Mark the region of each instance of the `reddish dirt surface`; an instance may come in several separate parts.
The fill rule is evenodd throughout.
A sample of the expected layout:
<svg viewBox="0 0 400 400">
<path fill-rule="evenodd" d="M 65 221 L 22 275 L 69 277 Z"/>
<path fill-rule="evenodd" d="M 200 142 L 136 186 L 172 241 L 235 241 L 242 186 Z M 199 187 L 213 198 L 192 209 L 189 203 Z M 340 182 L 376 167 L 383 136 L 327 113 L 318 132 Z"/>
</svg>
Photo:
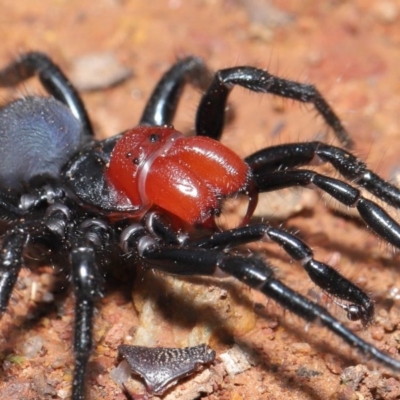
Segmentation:
<svg viewBox="0 0 400 400">
<path fill-rule="evenodd" d="M 47 2 L 33 0 L 3 3 L 0 18 L 0 35 L 3 39 L 0 55 L 0 65 L 4 65 L 21 52 L 32 49 L 47 52 L 69 73 L 79 57 L 110 52 L 123 65 L 133 70 L 133 77 L 123 84 L 100 91 L 84 93 L 83 97 L 101 139 L 135 124 L 155 82 L 179 55 L 201 55 L 213 69 L 244 64 L 259 66 L 287 78 L 314 83 L 344 121 L 356 143 L 356 153 L 383 176 L 394 180 L 398 176 L 400 88 L 398 66 L 400 62 L 400 7 L 396 1 L 304 1 L 295 6 L 293 1 L 233 0 L 172 0 L 151 4 L 147 1 L 89 0 Z M 121 399 L 127 398 L 108 374 L 118 365 L 116 348 L 120 343 L 174 346 L 185 346 L 207 341 L 217 352 L 217 363 L 208 370 L 208 399 L 312 399 L 394 399 L 400 397 L 400 383 L 396 376 L 371 361 L 368 370 L 363 366 L 353 367 L 367 362 L 333 335 L 318 327 L 311 326 L 241 285 L 228 282 L 195 281 L 197 285 L 151 273 L 135 278 L 134 303 L 125 284 L 123 291 L 112 289 L 99 304 L 95 324 L 95 347 L 88 378 L 88 399 Z M 357 323 L 347 324 L 344 314 L 316 289 L 299 266 L 292 264 L 276 246 L 253 245 L 251 249 L 264 252 L 277 268 L 277 275 L 293 288 L 326 306 L 363 338 L 398 358 L 400 313 L 398 291 L 400 287 L 399 259 L 393 251 L 354 220 L 345 219 L 330 211 L 324 202 L 307 201 L 308 209 L 289 217 L 284 226 L 299 230 L 302 236 L 315 250 L 317 259 L 329 262 L 368 291 L 376 301 L 377 312 L 374 324 L 365 330 Z M 58 300 L 55 308 L 42 305 L 52 284 L 52 268 L 42 268 L 40 275 L 23 270 L 9 310 L 0 323 L 1 376 L 0 399 L 69 399 L 72 371 L 73 297 L 67 293 L 65 301 Z M 268 145 L 318 137 L 332 142 L 332 136 L 310 106 L 235 89 L 232 98 L 235 116 L 222 141 L 243 156 Z M 253 354 L 247 370 L 229 377 L 219 356 L 231 348 L 233 341 Z M 184 92 L 176 127 L 184 131 L 190 130 L 198 96 L 194 90 Z M 0 95 L 5 102 L 11 96 L 37 92 L 37 82 L 28 82 L 16 90 L 1 90 Z M 141 391 L 131 378 L 126 385 L 132 393 Z M 285 209 L 287 200 L 278 196 L 280 209 Z M 180 391 L 174 398 L 195 398 Z M 179 385 L 179 391 L 193 384 L 189 381 Z"/>
</svg>

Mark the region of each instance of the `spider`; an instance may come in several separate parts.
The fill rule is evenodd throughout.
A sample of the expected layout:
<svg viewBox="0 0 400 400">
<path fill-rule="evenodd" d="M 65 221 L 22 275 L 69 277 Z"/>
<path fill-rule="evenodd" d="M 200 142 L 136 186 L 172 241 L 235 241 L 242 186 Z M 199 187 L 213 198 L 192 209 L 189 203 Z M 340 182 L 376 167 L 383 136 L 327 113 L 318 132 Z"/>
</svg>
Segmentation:
<svg viewBox="0 0 400 400">
<path fill-rule="evenodd" d="M 372 230 L 389 243 L 400 249 L 400 226 L 377 204 L 363 197 L 358 187 L 362 187 L 391 206 L 400 207 L 400 190 L 381 179 L 346 149 L 314 141 L 286 144 L 265 148 L 243 159 L 219 142 L 223 130 L 225 110 L 229 94 L 234 86 L 241 86 L 255 92 L 272 94 L 313 104 L 345 148 L 353 145 L 341 122 L 314 86 L 278 78 L 263 70 L 248 66 L 224 69 L 212 74 L 200 58 L 188 57 L 179 60 L 163 75 L 147 103 L 137 127 L 103 141 L 95 140 L 91 122 L 76 90 L 56 64 L 46 54 L 29 51 L 0 71 L 0 86 L 14 86 L 37 74 L 50 97 L 30 96 L 7 103 L 0 111 L 0 216 L 4 224 L 0 257 L 0 312 L 5 313 L 26 253 L 32 248 L 49 248 L 42 256 L 64 264 L 68 269 L 75 296 L 74 356 L 75 362 L 71 399 L 84 399 L 86 370 L 92 347 L 92 323 L 96 301 L 102 296 L 105 270 L 115 257 L 131 256 L 125 259 L 131 269 L 139 263 L 147 268 L 175 275 L 195 275 L 232 276 L 309 322 L 319 322 L 350 345 L 391 369 L 400 371 L 400 362 L 361 339 L 331 315 L 325 308 L 294 291 L 275 277 L 271 264 L 257 256 L 242 256 L 230 250 L 234 247 L 256 241 L 269 240 L 281 246 L 290 257 L 301 264 L 313 282 L 338 302 L 350 320 L 360 320 L 366 325 L 372 321 L 374 309 L 373 302 L 361 289 L 328 265 L 316 260 L 310 247 L 294 235 L 265 223 L 249 223 L 260 193 L 288 187 L 314 185 L 348 207 L 356 207 L 361 217 Z M 173 128 L 172 124 L 182 89 L 187 82 L 205 90 L 196 113 L 196 136 L 186 137 Z M 224 199 L 239 194 L 249 196 L 248 209 L 241 226 L 221 232 L 215 222 Z M 316 160 L 329 163 L 350 183 L 300 168 Z"/>
</svg>

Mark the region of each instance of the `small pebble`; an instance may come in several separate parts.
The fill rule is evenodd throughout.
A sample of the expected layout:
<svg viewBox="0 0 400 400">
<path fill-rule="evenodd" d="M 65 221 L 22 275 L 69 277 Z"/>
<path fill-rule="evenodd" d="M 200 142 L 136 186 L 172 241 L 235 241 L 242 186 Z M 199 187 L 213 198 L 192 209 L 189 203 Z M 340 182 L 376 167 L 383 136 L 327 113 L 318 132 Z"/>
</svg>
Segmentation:
<svg viewBox="0 0 400 400">
<path fill-rule="evenodd" d="M 41 350 L 43 346 L 44 342 L 42 337 L 38 335 L 30 337 L 27 341 L 25 341 L 22 346 L 21 349 L 21 354 L 27 358 L 32 358 L 36 357 Z"/>
<path fill-rule="evenodd" d="M 102 90 L 118 84 L 132 76 L 132 71 L 131 69 L 120 64 L 113 53 L 109 52 L 105 52 L 103 53 L 99 53 L 89 54 L 75 59 L 71 68 L 70 75 L 72 81 L 79 91 L 87 91 Z"/>
<path fill-rule="evenodd" d="M 129 378 L 131 374 L 131 370 L 129 365 L 126 360 L 122 360 L 117 367 L 111 370 L 110 372 L 110 376 L 114 381 L 120 385 L 123 385 Z"/>
</svg>

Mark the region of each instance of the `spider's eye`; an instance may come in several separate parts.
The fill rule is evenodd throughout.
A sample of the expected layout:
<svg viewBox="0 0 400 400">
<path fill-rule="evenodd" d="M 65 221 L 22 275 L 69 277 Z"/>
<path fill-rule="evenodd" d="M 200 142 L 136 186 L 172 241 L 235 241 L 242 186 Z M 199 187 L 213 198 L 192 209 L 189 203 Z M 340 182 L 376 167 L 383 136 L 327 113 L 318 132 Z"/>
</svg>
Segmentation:
<svg viewBox="0 0 400 400">
<path fill-rule="evenodd" d="M 132 163 L 135 165 L 139 165 L 140 163 L 140 159 L 137 157 L 133 157 L 132 151 L 131 153 L 130 151 L 126 153 L 126 158 L 130 159 L 131 157 L 132 159 Z"/>
<path fill-rule="evenodd" d="M 160 139 L 160 135 L 158 134 L 152 134 L 149 136 L 149 140 L 151 143 L 155 143 L 159 141 Z"/>
</svg>

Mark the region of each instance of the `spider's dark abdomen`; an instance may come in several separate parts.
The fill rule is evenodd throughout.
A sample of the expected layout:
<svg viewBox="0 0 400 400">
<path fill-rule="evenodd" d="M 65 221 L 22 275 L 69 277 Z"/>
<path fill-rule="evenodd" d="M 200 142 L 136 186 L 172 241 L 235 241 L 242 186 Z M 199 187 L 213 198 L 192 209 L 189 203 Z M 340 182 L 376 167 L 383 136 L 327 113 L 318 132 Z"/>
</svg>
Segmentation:
<svg viewBox="0 0 400 400">
<path fill-rule="evenodd" d="M 29 184 L 32 179 L 57 178 L 61 168 L 79 148 L 81 140 L 81 125 L 68 108 L 54 98 L 32 96 L 22 99 L 16 100 L 0 110 L 0 186 L 20 193 Z"/>
</svg>

